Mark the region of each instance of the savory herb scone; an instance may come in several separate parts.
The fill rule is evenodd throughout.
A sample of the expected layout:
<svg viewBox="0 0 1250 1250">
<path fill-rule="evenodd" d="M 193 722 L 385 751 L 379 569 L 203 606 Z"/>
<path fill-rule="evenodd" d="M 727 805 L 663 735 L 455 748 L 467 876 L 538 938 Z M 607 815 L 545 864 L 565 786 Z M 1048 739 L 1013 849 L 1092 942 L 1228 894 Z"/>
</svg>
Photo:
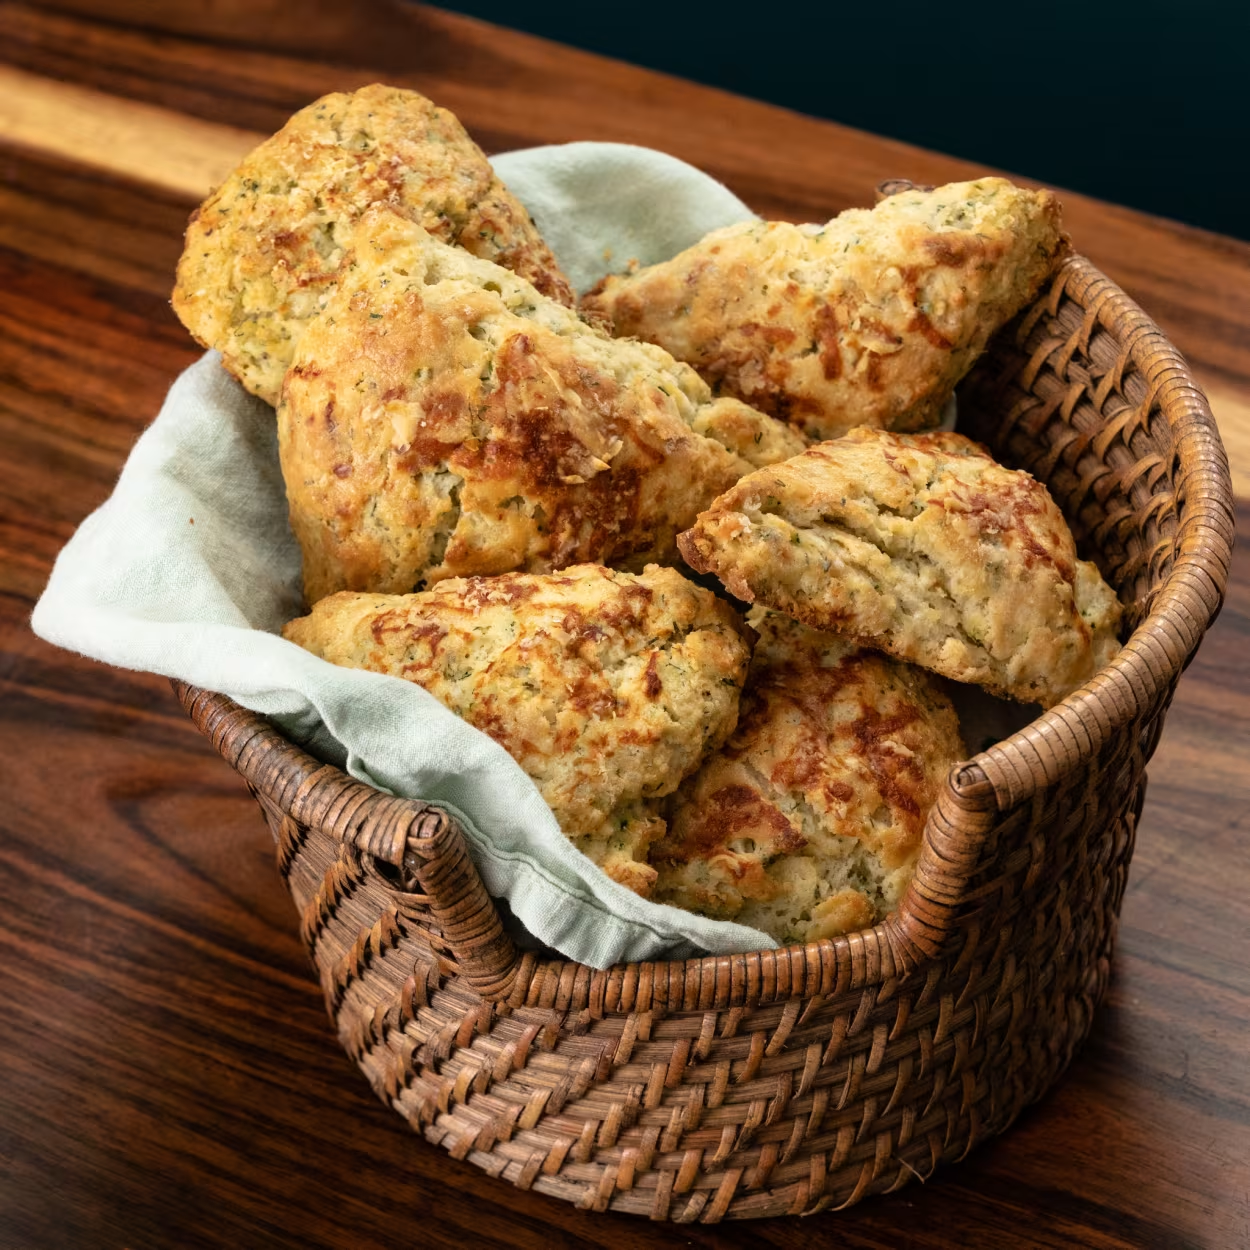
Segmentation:
<svg viewBox="0 0 1250 1250">
<path fill-rule="evenodd" d="M 668 804 L 668 833 L 651 848 L 651 863 L 659 871 L 653 898 L 704 914 L 753 926 L 783 943 L 815 940 L 869 927 L 895 908 L 915 871 L 927 813 L 947 773 L 965 755 L 956 715 L 937 678 L 835 635 L 813 630 L 779 614 L 755 608 L 747 620 L 759 632 L 737 727 L 726 744 L 680 787 Z"/>
<path fill-rule="evenodd" d="M 1092 563 L 1078 560 L 1071 532 L 1045 487 L 1028 474 L 997 465 L 978 445 L 954 433 L 907 436 L 860 428 L 835 441 L 818 444 L 788 462 L 752 473 L 719 498 L 678 541 L 687 562 L 699 572 L 713 572 L 737 598 L 774 608 L 815 628 L 832 630 L 958 681 L 974 683 L 1023 701 L 1054 705 L 1111 660 L 1117 650 L 1121 606 Z"/>
<path fill-rule="evenodd" d="M 609 339 L 520 277 L 436 239 L 396 214 L 376 209 L 364 215 L 355 237 L 354 256 L 322 313 L 303 334 L 284 384 L 278 415 L 280 453 L 292 525 L 303 550 L 305 588 L 309 603 L 340 589 L 406 593 L 450 576 L 548 570 L 583 561 L 642 564 L 675 557 L 675 538 L 713 498 L 761 462 L 762 453 L 781 460 L 805 447 L 802 437 L 734 400 L 714 400 L 695 372 L 651 345 Z M 745 453 L 740 456 L 715 439 L 719 436 Z"/>
<path fill-rule="evenodd" d="M 647 845 L 665 829 L 653 801 L 671 792 L 733 729 L 750 654 L 749 634 L 731 607 L 670 569 L 650 566 L 640 576 L 583 564 L 553 575 L 522 575 L 448 580 L 423 593 L 401 596 L 339 593 L 285 627 L 283 636 L 329 662 L 398 676 L 421 686 L 461 717 L 498 741 L 535 782 L 568 837 L 613 878 L 644 896 L 657 875 L 647 864 Z"/>
<path fill-rule="evenodd" d="M 584 308 L 611 319 L 618 333 L 652 341 L 695 367 L 717 390 L 798 425 L 812 437 L 830 439 L 855 426 L 914 429 L 936 424 L 942 407 L 995 330 L 1033 299 L 1055 264 L 1063 243 L 1058 202 L 1049 192 L 1021 189 L 998 177 L 924 190 L 912 188 L 885 199 L 873 209 L 849 209 L 822 226 L 750 221 L 715 231 L 673 259 L 622 277 L 609 277 L 582 301 Z"/>
<path fill-rule="evenodd" d="M 351 228 L 369 206 L 383 203 L 438 237 L 521 274 L 546 294 L 571 306 L 574 293 L 522 205 L 507 191 L 457 119 L 416 92 L 374 84 L 352 93 L 327 95 L 293 116 L 279 133 L 257 147 L 191 217 L 172 301 L 179 318 L 201 344 L 221 351 L 226 368 L 250 391 L 275 406 L 281 382 L 304 324 L 321 310 L 350 251 Z"/>
</svg>

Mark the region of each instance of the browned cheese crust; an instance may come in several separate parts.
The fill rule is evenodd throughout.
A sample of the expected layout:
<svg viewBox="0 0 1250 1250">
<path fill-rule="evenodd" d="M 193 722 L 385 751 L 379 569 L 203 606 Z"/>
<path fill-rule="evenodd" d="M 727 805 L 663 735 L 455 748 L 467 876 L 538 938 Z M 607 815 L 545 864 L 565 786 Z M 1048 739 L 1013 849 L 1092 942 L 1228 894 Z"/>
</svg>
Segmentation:
<svg viewBox="0 0 1250 1250">
<path fill-rule="evenodd" d="M 835 441 L 818 444 L 788 462 L 752 473 L 716 501 L 678 541 L 687 562 L 700 572 L 714 572 L 735 597 L 769 606 L 815 628 L 833 630 L 951 678 L 1025 701 L 1051 706 L 1094 675 L 1118 651 L 1119 603 L 1092 563 L 1079 561 L 1068 525 L 1045 488 L 1028 474 L 998 465 L 976 444 L 955 434 L 904 436 L 860 428 Z"/>
<path fill-rule="evenodd" d="M 340 589 L 405 593 L 450 576 L 548 570 L 583 561 L 642 564 L 675 558 L 675 537 L 711 500 L 759 463 L 789 457 L 806 445 L 795 432 L 734 400 L 714 400 L 695 372 L 654 346 L 610 339 L 512 273 L 433 239 L 416 225 L 376 208 L 360 221 L 352 261 L 321 316 L 307 328 L 286 379 L 278 416 L 280 454 L 292 524 L 304 554 L 305 589 L 309 603 Z M 715 440 L 744 445 L 742 457 Z"/>
<path fill-rule="evenodd" d="M 714 917 L 752 925 L 783 943 L 812 941 L 868 927 L 896 908 L 915 871 L 926 816 L 948 771 L 964 756 L 956 715 L 937 678 L 832 634 L 815 631 L 778 614 L 756 608 L 747 619 L 759 633 L 738 725 L 726 744 L 670 800 L 668 834 L 652 847 L 652 864 L 659 872 L 654 898 Z"/>
<path fill-rule="evenodd" d="M 433 235 L 521 274 L 546 294 L 571 306 L 575 301 L 571 288 L 522 205 L 508 192 L 456 118 L 416 92 L 374 84 L 350 94 L 329 94 L 294 115 L 280 132 L 256 148 L 191 217 L 172 301 L 176 313 L 200 344 L 220 350 L 226 368 L 252 392 L 275 406 L 284 372 L 303 327 L 322 308 L 349 253 L 352 227 L 369 206 L 381 203 L 421 225 Z"/>
<path fill-rule="evenodd" d="M 718 390 L 802 427 L 812 438 L 834 438 L 856 425 L 914 430 L 936 423 L 942 407 L 995 330 L 1033 299 L 1056 262 L 1063 243 L 1057 201 L 1049 192 L 1025 190 L 997 177 L 925 190 L 911 189 L 888 198 L 871 210 L 848 210 L 821 227 L 751 221 L 715 231 L 673 259 L 622 277 L 608 278 L 582 302 L 585 308 L 612 319 L 618 334 L 640 336 L 692 365 Z"/>
<path fill-rule="evenodd" d="M 283 636 L 331 663 L 398 676 L 423 687 L 458 715 L 499 742 L 535 782 L 568 837 L 614 879 L 645 896 L 656 878 L 646 861 L 648 845 L 665 830 L 654 801 L 670 793 L 732 731 L 750 654 L 749 636 L 731 607 L 669 569 L 650 566 L 639 576 L 584 564 L 554 575 L 521 575 L 447 580 L 428 592 L 403 596 L 340 593 L 319 602 L 310 615 L 288 623 Z"/>
</svg>

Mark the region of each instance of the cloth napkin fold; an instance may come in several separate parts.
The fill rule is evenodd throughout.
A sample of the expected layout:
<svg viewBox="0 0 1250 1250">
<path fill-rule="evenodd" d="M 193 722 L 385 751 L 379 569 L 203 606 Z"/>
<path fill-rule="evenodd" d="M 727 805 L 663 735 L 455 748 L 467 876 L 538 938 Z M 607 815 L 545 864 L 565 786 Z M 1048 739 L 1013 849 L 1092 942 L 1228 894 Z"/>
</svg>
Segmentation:
<svg viewBox="0 0 1250 1250">
<path fill-rule="evenodd" d="M 117 666 L 155 672 L 222 693 L 264 715 L 317 756 L 384 790 L 441 805 L 459 819 L 487 888 L 536 941 L 599 969 L 618 962 L 759 949 L 776 944 L 762 932 L 645 901 L 611 880 L 569 844 L 533 783 L 497 743 L 459 719 L 421 688 L 397 678 L 332 666 L 279 637 L 283 623 L 302 612 L 299 550 L 289 526 L 272 409 L 242 391 L 211 352 L 177 379 L 155 421 L 138 441 L 108 502 L 86 519 L 60 555 L 31 621 L 36 632 L 50 642 Z M 668 258 L 715 228 L 753 217 L 745 206 L 716 181 L 671 156 L 623 144 L 577 143 L 504 154 L 493 164 L 530 212 L 579 292 L 607 273 Z"/>
</svg>

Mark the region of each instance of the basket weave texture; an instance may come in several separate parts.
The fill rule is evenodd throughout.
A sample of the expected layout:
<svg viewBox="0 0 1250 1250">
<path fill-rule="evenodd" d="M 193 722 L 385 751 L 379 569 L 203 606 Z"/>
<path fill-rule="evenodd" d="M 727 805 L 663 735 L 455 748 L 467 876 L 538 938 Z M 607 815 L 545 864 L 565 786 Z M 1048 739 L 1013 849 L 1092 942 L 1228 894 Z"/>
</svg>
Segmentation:
<svg viewBox="0 0 1250 1250">
<path fill-rule="evenodd" d="M 441 810 L 385 795 L 316 760 L 227 698 L 174 683 L 185 708 L 254 792 L 277 838 L 278 858 L 341 1040 L 379 1094 L 431 1142 L 501 1178 L 598 1211 L 609 1209 L 682 1222 L 809 1213 L 901 1187 L 1003 1130 L 1057 1079 L 1086 1035 L 1104 990 L 1150 758 L 1177 680 L 1222 603 L 1234 528 L 1227 464 L 1208 406 L 1181 357 L 1140 309 L 1085 259 L 1072 256 L 1037 303 L 999 334 L 961 392 L 961 428 L 1048 484 L 1082 546 L 1128 605 L 1133 637 L 1107 671 L 1024 730 L 953 770 L 929 818 L 917 875 L 899 910 L 874 929 L 834 940 L 740 955 L 619 966 L 606 971 L 516 950 L 469 857 L 459 827 Z"/>
</svg>

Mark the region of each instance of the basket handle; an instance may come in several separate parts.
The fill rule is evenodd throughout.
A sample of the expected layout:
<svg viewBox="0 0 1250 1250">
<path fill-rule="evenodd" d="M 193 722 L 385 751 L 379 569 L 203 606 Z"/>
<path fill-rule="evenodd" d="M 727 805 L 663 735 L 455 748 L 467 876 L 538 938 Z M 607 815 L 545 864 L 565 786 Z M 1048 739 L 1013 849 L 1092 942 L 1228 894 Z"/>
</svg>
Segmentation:
<svg viewBox="0 0 1250 1250">
<path fill-rule="evenodd" d="M 521 960 L 467 850 L 466 842 L 457 822 L 441 809 L 421 802 L 387 795 L 312 757 L 287 739 L 261 716 L 241 707 L 226 697 L 171 679 L 174 692 L 191 719 L 242 777 L 299 825 L 314 826 L 395 870 L 387 884 L 406 893 L 420 892 L 462 976 L 488 1001 L 506 1000 L 512 990 Z"/>
<path fill-rule="evenodd" d="M 1022 730 L 951 771 L 935 805 L 930 809 L 916 874 L 897 911 L 885 919 L 885 935 L 901 971 L 934 957 L 954 930 L 958 917 L 966 914 L 973 875 L 984 862 L 985 837 L 1007 812 L 1031 800 L 1038 792 L 1058 784 L 1084 761 L 1127 733 L 1138 736 L 1137 748 L 1147 757 L 1153 745 L 1141 739 L 1147 724 L 1155 736 L 1161 727 L 1161 712 L 1185 663 L 1191 658 L 1219 605 L 1217 579 L 1202 579 L 1210 597 L 1199 614 L 1184 602 L 1175 584 L 1164 588 L 1150 614 L 1108 666 L 1083 687 Z M 1192 593 L 1194 579 L 1183 555 L 1172 578 Z"/>
<path fill-rule="evenodd" d="M 982 860 L 985 837 L 998 819 L 999 809 L 994 787 L 981 767 L 974 762 L 954 766 L 927 818 L 922 852 L 914 877 L 897 910 L 888 915 L 881 926 L 899 972 L 907 971 L 936 956 L 953 929 L 957 917 L 965 910 L 970 879 Z"/>
</svg>

